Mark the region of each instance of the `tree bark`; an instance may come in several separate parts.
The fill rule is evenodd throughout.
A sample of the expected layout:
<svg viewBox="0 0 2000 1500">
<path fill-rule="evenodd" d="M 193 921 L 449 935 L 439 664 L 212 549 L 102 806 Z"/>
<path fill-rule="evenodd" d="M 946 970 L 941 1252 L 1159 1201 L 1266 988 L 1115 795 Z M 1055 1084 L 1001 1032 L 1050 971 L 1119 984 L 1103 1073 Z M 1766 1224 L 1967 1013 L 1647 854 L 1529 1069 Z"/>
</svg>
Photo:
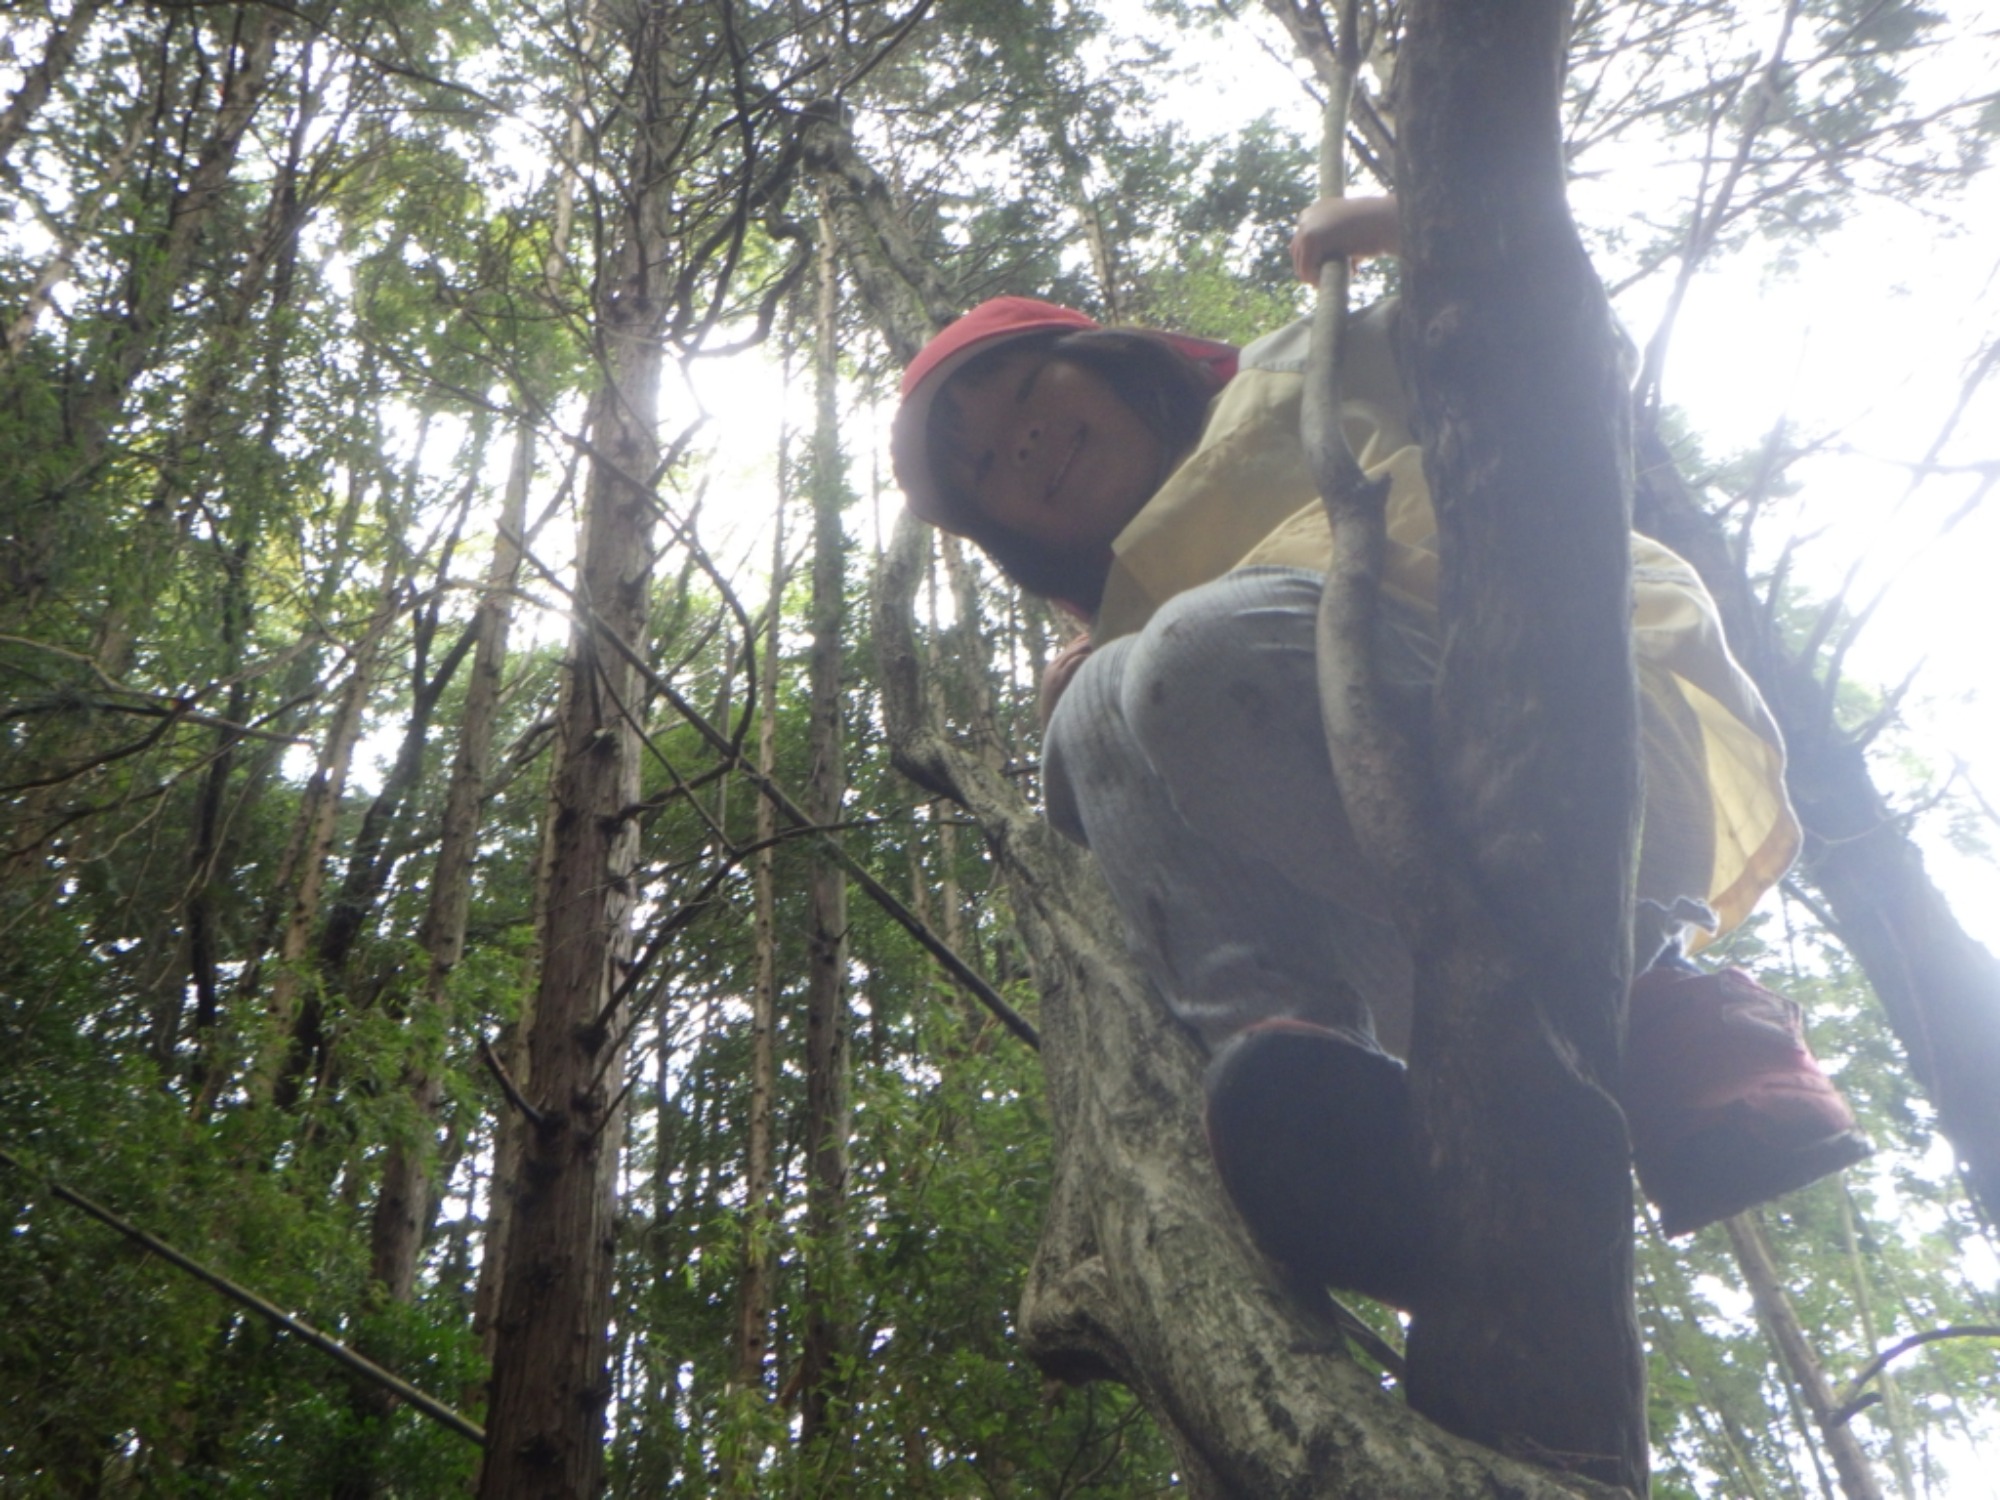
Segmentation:
<svg viewBox="0 0 2000 1500">
<path fill-rule="evenodd" d="M 57 488 L 67 488 L 93 472 L 135 381 L 148 366 L 177 295 L 192 273 L 194 257 L 221 211 L 240 148 L 268 92 L 277 46 L 285 27 L 279 11 L 260 5 L 246 5 L 235 9 L 227 66 L 214 116 L 190 172 L 166 205 L 164 224 L 140 249 L 130 281 L 132 290 L 125 311 L 109 334 L 105 360 L 67 417 L 73 432 L 74 463 Z"/>
<path fill-rule="evenodd" d="M 427 959 L 421 1007 L 436 1014 L 445 1011 L 449 980 L 463 954 L 471 901 L 472 874 L 507 654 L 513 591 L 521 563 L 521 535 L 534 459 L 533 430 L 524 422 L 516 432 L 514 452 L 486 583 L 473 624 L 476 639 L 420 938 Z M 387 1301 L 408 1302 L 413 1296 L 424 1231 L 430 1215 L 434 1142 L 419 1135 L 400 1135 L 389 1144 L 371 1227 L 370 1279 Z M 414 1059 L 402 1076 L 421 1129 L 433 1128 L 442 1101 L 444 1078 L 437 1057 Z"/>
<path fill-rule="evenodd" d="M 40 61 L 26 70 L 22 82 L 0 113 L 0 165 L 3 165 L 56 85 L 64 78 L 86 31 L 105 0 L 77 0 L 67 18 L 52 27 Z"/>
<path fill-rule="evenodd" d="M 1636 691 L 1630 639 L 1630 453 L 1626 386 L 1608 306 L 1568 214 L 1558 115 L 1569 12 L 1563 0 L 1495 8 L 1454 0 L 1418 0 L 1402 52 L 1398 180 L 1404 216 L 1404 371 L 1414 395 L 1440 531 L 1442 667 L 1434 701 L 1436 810 L 1425 810 L 1436 849 L 1464 851 L 1408 881 L 1399 916 L 1417 959 L 1417 1017 L 1410 1064 L 1441 1272 L 1436 1292 L 1416 1307 L 1408 1345 L 1410 1402 L 1450 1429 L 1497 1448 L 1643 1492 L 1647 1470 L 1643 1361 L 1632 1298 L 1630 1171 L 1617 1090 L 1638 801 Z M 1344 799 L 1358 805 L 1337 754 Z"/>
<path fill-rule="evenodd" d="M 394 573 L 401 565 L 392 561 L 381 588 L 382 601 L 352 653 L 348 678 L 336 698 L 319 767 L 303 792 L 296 831 L 281 870 L 292 891 L 264 1004 L 265 1028 L 247 1085 L 252 1100 L 269 1103 L 276 1099 L 291 1045 L 291 1032 L 307 977 L 306 961 L 317 924 L 337 818 L 382 640 L 397 613 Z"/>
<path fill-rule="evenodd" d="M 625 1042 L 624 1006 L 612 1004 L 630 954 L 640 743 L 633 723 L 644 702 L 637 675 L 611 640 L 642 652 L 649 590 L 659 351 L 643 332 L 607 318 L 608 368 L 591 413 L 592 464 L 582 525 L 575 624 L 561 708 L 541 941 L 542 965 L 526 1047 L 538 1117 L 523 1134 L 520 1174 L 499 1301 L 482 1500 L 595 1495 L 602 1473 L 616 1166 L 621 1146 Z M 627 251 L 625 272 L 638 282 L 640 254 Z M 645 288 L 627 283 L 640 310 Z"/>
<path fill-rule="evenodd" d="M 520 1158 L 500 1280 L 482 1500 L 595 1495 L 602 1480 L 617 1169 L 621 1145 L 628 1009 L 619 994 L 630 957 L 644 694 L 635 662 L 646 658 L 652 570 L 661 339 L 671 289 L 661 282 L 672 242 L 666 170 L 672 89 L 663 69 L 665 14 L 637 6 L 617 11 L 620 43 L 630 59 L 634 141 L 618 177 L 629 186 L 598 278 L 594 314 L 600 375 L 587 422 L 590 459 L 578 551 L 575 616 L 558 726 L 540 918 L 541 969 L 524 1047 L 534 1116 L 519 1134 Z"/>
<path fill-rule="evenodd" d="M 809 881 L 805 1152 L 807 1181 L 804 1313 L 800 1360 L 800 1443 L 807 1449 L 831 1443 L 837 1424 L 840 1357 L 848 1343 L 841 1294 L 847 1250 L 845 1212 L 849 1115 L 846 880 L 840 865 L 818 854 Z M 829 215 L 823 213 L 819 289 L 814 343 L 816 415 L 811 473 L 814 521 L 810 673 L 810 771 L 806 799 L 807 816 L 819 827 L 839 822 L 846 787 L 841 671 L 844 643 L 846 546 L 842 515 L 847 494 L 839 445 L 837 279 Z"/>
<path fill-rule="evenodd" d="M 769 798 L 757 796 L 755 818 L 756 853 L 752 866 L 756 971 L 752 997 L 749 1119 L 746 1124 L 745 1222 L 736 1347 L 736 1385 L 762 1395 L 770 1349 L 772 1235 L 778 1207 L 772 1196 L 775 1160 L 776 1032 L 778 982 L 775 919 L 775 869 L 776 810 Z M 762 700 L 759 706 L 757 764 L 759 774 L 768 780 L 775 771 L 780 627 L 786 578 L 784 557 L 785 501 L 783 478 L 774 532 L 770 596 L 762 644 Z"/>
</svg>

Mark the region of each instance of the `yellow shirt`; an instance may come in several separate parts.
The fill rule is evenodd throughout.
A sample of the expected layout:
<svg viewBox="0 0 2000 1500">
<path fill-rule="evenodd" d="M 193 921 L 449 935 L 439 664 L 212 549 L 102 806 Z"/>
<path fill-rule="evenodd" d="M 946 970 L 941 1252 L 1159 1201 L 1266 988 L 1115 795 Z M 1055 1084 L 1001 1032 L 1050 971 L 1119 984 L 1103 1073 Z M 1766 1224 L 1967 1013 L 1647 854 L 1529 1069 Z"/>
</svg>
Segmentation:
<svg viewBox="0 0 2000 1500">
<path fill-rule="evenodd" d="M 1715 604 L 1689 564 L 1656 541 L 1633 535 L 1634 650 L 1640 688 L 1645 807 L 1638 892 L 1665 903 L 1693 895 L 1715 909 L 1723 933 L 1735 926 L 1789 867 L 1799 848 L 1800 830 L 1784 789 L 1782 739 L 1761 696 L 1726 648 Z M 1300 322 L 1245 348 L 1237 375 L 1216 399 L 1200 443 L 1119 537 L 1093 636 L 1100 643 L 1140 629 L 1164 601 L 1238 567 L 1273 563 L 1325 572 L 1332 556 L 1331 538 L 1299 435 L 1308 326 Z M 1350 444 L 1366 472 L 1390 477 L 1384 589 L 1435 616 L 1439 561 L 1435 519 L 1390 342 L 1388 305 L 1380 304 L 1352 319 L 1343 365 L 1344 418 Z"/>
</svg>

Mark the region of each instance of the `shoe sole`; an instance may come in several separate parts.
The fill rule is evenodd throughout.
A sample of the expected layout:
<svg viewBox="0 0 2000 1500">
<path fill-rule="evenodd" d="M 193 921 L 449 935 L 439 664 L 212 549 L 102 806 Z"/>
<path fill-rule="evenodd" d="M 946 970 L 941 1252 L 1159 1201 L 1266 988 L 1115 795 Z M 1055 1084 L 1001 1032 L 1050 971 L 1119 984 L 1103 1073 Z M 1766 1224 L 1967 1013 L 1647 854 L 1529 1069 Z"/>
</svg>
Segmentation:
<svg viewBox="0 0 2000 1500">
<path fill-rule="evenodd" d="M 1668 1237 L 1689 1234 L 1712 1223 L 1797 1190 L 1855 1164 L 1872 1154 L 1872 1144 L 1856 1130 L 1842 1130 L 1797 1146 L 1761 1149 L 1738 1123 L 1722 1122 L 1682 1141 L 1641 1167 L 1642 1185 L 1660 1209 L 1662 1230 Z"/>
</svg>

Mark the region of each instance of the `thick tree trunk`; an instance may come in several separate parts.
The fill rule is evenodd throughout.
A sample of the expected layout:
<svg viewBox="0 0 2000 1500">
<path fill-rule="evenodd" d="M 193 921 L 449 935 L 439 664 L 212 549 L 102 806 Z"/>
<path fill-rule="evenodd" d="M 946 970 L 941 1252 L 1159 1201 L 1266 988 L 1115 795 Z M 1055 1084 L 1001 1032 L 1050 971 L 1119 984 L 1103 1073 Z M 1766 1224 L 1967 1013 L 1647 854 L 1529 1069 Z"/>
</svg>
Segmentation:
<svg viewBox="0 0 2000 1500">
<path fill-rule="evenodd" d="M 1451 1301 L 1431 1315 L 1437 1337 L 1463 1336 L 1494 1380 L 1520 1380 L 1523 1389 L 1453 1409 L 1465 1425 L 1581 1471 L 1558 1476 L 1451 1437 L 1391 1398 L 1349 1357 L 1323 1294 L 1286 1287 L 1249 1245 L 1214 1176 L 1199 1123 L 1199 1054 L 1126 959 L 1111 901 L 1087 858 L 1043 825 L 1007 778 L 940 733 L 910 629 L 924 530 L 907 516 L 881 571 L 876 631 L 887 723 L 898 766 L 923 786 L 968 808 L 991 844 L 1037 978 L 1056 1162 L 1051 1207 L 1020 1315 L 1024 1347 L 1049 1373 L 1068 1379 L 1117 1378 L 1131 1385 L 1177 1447 L 1190 1495 L 1237 1497 L 1611 1494 L 1585 1474 L 1608 1474 L 1643 1488 L 1645 1463 L 1638 1341 L 1630 1303 L 1630 1184 L 1621 1120 L 1608 1095 L 1629 947 L 1625 910 L 1637 784 L 1619 416 L 1623 410 L 1601 290 L 1577 293 L 1572 274 L 1588 272 L 1563 209 L 1557 170 L 1553 195 L 1533 196 L 1531 250 L 1555 256 L 1560 284 L 1580 301 L 1533 343 L 1581 359 L 1574 425 L 1594 428 L 1598 445 L 1578 454 L 1567 439 L 1542 465 L 1586 464 L 1560 476 L 1559 497 L 1599 508 L 1565 544 L 1589 573 L 1586 645 L 1559 644 L 1547 665 L 1565 710 L 1592 694 L 1607 764 L 1581 774 L 1577 789 L 1595 792 L 1596 827 L 1567 841 L 1527 839 L 1516 861 L 1579 897 L 1551 915 L 1534 915 L 1517 936 L 1540 940 L 1583 906 L 1575 934 L 1543 969 L 1517 963 L 1467 975 L 1474 1031 L 1430 1041 L 1433 1054 L 1485 1075 L 1430 1083 L 1441 1099 L 1460 1089 L 1467 1109 L 1438 1108 L 1451 1171 L 1473 1179 L 1488 1165 L 1463 1140 L 1482 1118 L 1531 1148 L 1525 1165 L 1474 1191 L 1470 1206 L 1507 1233 L 1506 1255 L 1486 1256 L 1469 1219 L 1452 1246 L 1457 1272 Z M 904 269 L 885 189 L 831 124 L 817 158 L 852 190 L 840 202 L 869 232 L 852 238 L 868 300 L 899 357 L 909 358 L 939 316 L 929 279 Z M 1471 1279 L 1510 1257 L 1529 1284 L 1484 1286 L 1509 1321 L 1538 1308 L 1554 1330 L 1529 1329 L 1528 1345 L 1558 1365 L 1541 1371 L 1494 1345 Z M 1500 725 L 1509 777 L 1493 775 L 1518 801 L 1547 788 L 1514 726 Z M 1513 81 L 1550 109 L 1561 50 L 1546 24 L 1526 38 L 1543 74 Z M 1460 1399 L 1460 1385 L 1441 1371 L 1430 1385 L 1442 1407 Z M 1499 1182 L 1523 1185 L 1525 1201 L 1494 1204 Z M 1533 631 L 1512 598 L 1507 639 Z M 1539 564 L 1518 579 L 1519 593 L 1548 586 Z M 1467 1041 L 1510 1047 L 1515 1055 L 1468 1052 Z M 1515 892 L 1505 911 L 1533 905 L 1534 888 Z M 1538 1261 L 1538 1227 L 1561 1245 Z M 1502 557 L 1518 558 L 1525 538 L 1509 538 Z M 1576 1403 L 1525 1412 L 1530 1399 Z"/>
<path fill-rule="evenodd" d="M 1450 1428 L 1499 1449 L 1643 1491 L 1647 1472 L 1643 1361 L 1632 1300 L 1630 1171 L 1617 1091 L 1638 800 L 1636 694 L 1630 639 L 1630 455 L 1626 387 L 1607 303 L 1568 215 L 1558 113 L 1569 12 L 1564 0 L 1496 8 L 1453 0 L 1415 3 L 1402 56 L 1398 179 L 1405 219 L 1404 372 L 1413 389 L 1440 529 L 1443 660 L 1435 701 L 1437 807 L 1421 813 L 1466 853 L 1463 868 L 1436 869 L 1402 914 L 1417 958 L 1417 1016 L 1411 1063 L 1442 1276 L 1416 1310 L 1409 1347 L 1411 1404 Z"/>
<path fill-rule="evenodd" d="M 848 1342 L 841 1291 L 847 1250 L 845 1212 L 847 1165 L 849 1016 L 848 1012 L 846 882 L 841 866 L 823 855 L 814 861 L 809 887 L 805 1150 L 807 1183 L 804 1315 L 800 1359 L 800 1441 L 807 1449 L 832 1443 L 838 1423 L 840 1358 Z M 811 469 L 814 522 L 812 585 L 810 772 L 805 808 L 816 826 L 838 823 L 846 789 L 841 675 L 845 605 L 844 486 L 838 423 L 837 271 L 829 239 L 822 247 L 814 345 L 816 416 Z M 829 216 L 822 214 L 822 236 L 831 232 Z"/>
<path fill-rule="evenodd" d="M 637 674 L 606 636 L 637 652 L 643 648 L 650 575 L 657 351 L 640 339 L 619 339 L 614 329 L 613 374 L 595 400 L 590 432 L 596 453 L 585 504 L 576 619 L 559 723 L 540 977 L 526 1047 L 538 1118 L 522 1136 L 522 1165 L 499 1301 L 485 1464 L 479 1494 L 486 1500 L 595 1495 L 601 1478 L 604 1412 L 609 1395 L 605 1333 L 610 1319 L 615 1169 L 620 1151 L 625 1027 L 623 1004 L 612 1004 L 629 957 L 640 745 L 633 723 L 643 704 Z"/>
</svg>

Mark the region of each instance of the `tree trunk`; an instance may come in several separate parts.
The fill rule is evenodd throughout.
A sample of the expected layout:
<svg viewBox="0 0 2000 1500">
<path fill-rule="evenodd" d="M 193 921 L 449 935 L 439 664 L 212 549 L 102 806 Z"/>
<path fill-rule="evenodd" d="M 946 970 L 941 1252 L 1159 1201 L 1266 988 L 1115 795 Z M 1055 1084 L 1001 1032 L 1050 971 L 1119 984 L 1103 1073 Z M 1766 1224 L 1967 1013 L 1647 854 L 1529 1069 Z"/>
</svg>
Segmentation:
<svg viewBox="0 0 2000 1500">
<path fill-rule="evenodd" d="M 212 124 L 196 155 L 195 165 L 166 207 L 165 223 L 151 241 L 143 245 L 133 271 L 129 303 L 110 338 L 107 363 L 84 390 L 76 409 L 69 414 L 75 457 L 69 476 L 58 485 L 65 488 L 93 471 L 135 380 L 147 367 L 176 298 L 191 273 L 195 254 L 220 211 L 242 142 L 266 96 L 284 20 L 277 11 L 259 4 L 237 8 L 227 67 Z"/>
<path fill-rule="evenodd" d="M 1830 1420 L 1838 1404 L 1786 1293 L 1754 1212 L 1736 1215 L 1725 1222 L 1736 1258 L 1762 1323 L 1797 1390 L 1801 1393 L 1830 1455 L 1846 1500 L 1883 1500 L 1867 1457 L 1848 1425 Z"/>
<path fill-rule="evenodd" d="M 512 613 L 512 594 L 521 564 L 520 540 L 534 459 L 533 430 L 524 422 L 516 432 L 514 455 L 484 590 L 472 628 L 477 638 L 444 808 L 439 845 L 419 937 L 427 958 L 421 1007 L 443 1014 L 450 977 L 463 954 L 482 803 L 488 778 Z M 387 1301 L 408 1302 L 413 1295 L 423 1232 L 431 1211 L 433 1142 L 420 1136 L 400 1134 L 389 1146 L 371 1227 L 370 1278 Z M 436 1057 L 412 1061 L 403 1077 L 421 1127 L 433 1126 L 442 1100 L 444 1079 Z"/>
<path fill-rule="evenodd" d="M 613 1002 L 630 956 L 640 745 L 634 722 L 643 711 L 642 684 L 623 651 L 643 652 L 650 583 L 659 355 L 648 324 L 645 256 L 635 244 L 622 254 L 618 286 L 602 311 L 606 371 L 588 427 L 593 454 L 580 536 L 575 620 L 561 706 L 541 939 L 542 965 L 526 1047 L 536 1118 L 522 1135 L 522 1160 L 499 1302 L 481 1500 L 594 1495 L 602 1478 L 616 1171 L 621 1146 L 626 1007 Z"/>
<path fill-rule="evenodd" d="M 1451 1437 L 1392 1399 L 1348 1355 L 1324 1294 L 1285 1285 L 1250 1246 L 1214 1175 L 1199 1122 L 1200 1056 L 1126 958 L 1114 909 L 1090 861 L 1037 819 L 1009 780 L 940 733 L 910 628 L 924 529 L 906 516 L 878 581 L 876 628 L 885 716 L 897 766 L 928 790 L 966 806 L 988 837 L 1037 980 L 1055 1159 L 1050 1210 L 1020 1311 L 1023 1346 L 1048 1373 L 1069 1380 L 1116 1378 L 1130 1384 L 1176 1446 L 1190 1495 L 1251 1497 L 1611 1494 L 1586 1473 L 1612 1473 L 1643 1488 L 1645 1465 L 1638 1342 L 1630 1304 L 1630 1184 L 1620 1119 L 1604 1088 L 1628 963 L 1624 870 L 1636 811 L 1636 757 L 1624 522 L 1608 314 L 1595 283 L 1562 327 L 1603 336 L 1585 349 L 1578 422 L 1604 417 L 1596 468 L 1560 488 L 1606 512 L 1586 524 L 1582 556 L 1594 570 L 1588 674 L 1560 695 L 1566 706 L 1582 687 L 1600 688 L 1612 725 L 1610 767 L 1584 779 L 1612 801 L 1596 839 L 1580 838 L 1587 918 L 1555 960 L 1563 969 L 1547 1003 L 1583 1044 L 1569 1068 L 1532 1020 L 1533 968 L 1513 968 L 1492 1012 L 1537 1075 L 1522 1081 L 1544 1110 L 1517 1111 L 1503 1123 L 1540 1138 L 1532 1169 L 1541 1174 L 1581 1171 L 1584 1193 L 1543 1175 L 1531 1198 L 1573 1242 L 1538 1266 L 1531 1289 L 1492 1288 L 1511 1312 L 1529 1303 L 1552 1311 L 1558 1331 L 1531 1342 L 1558 1352 L 1562 1369 L 1529 1374 L 1535 1392 L 1578 1401 L 1584 1412 L 1530 1413 L 1519 1448 L 1575 1460 L 1583 1471 L 1558 1476 Z M 839 201 L 870 233 L 845 239 L 893 352 L 907 360 L 937 321 L 935 286 L 903 264 L 886 186 L 830 122 L 814 150 L 850 190 Z M 1594 1254 L 1574 1310 L 1556 1279 Z M 1548 1417 L 1585 1437 L 1562 1455 L 1550 1453 Z M 1552 84 L 1560 52 L 1544 28 L 1536 36 Z M 1574 1134 L 1574 1158 L 1551 1159 L 1549 1135 Z M 1462 1298 L 1449 1312 L 1474 1337 L 1477 1311 Z M 1552 241 L 1586 272 L 1572 229 Z M 1483 1079 L 1465 1097 L 1491 1108 Z M 1519 1232 L 1518 1208 L 1495 1221 Z M 1554 207 L 1565 230 L 1557 171 Z"/>
<path fill-rule="evenodd" d="M 776 811 L 769 797 L 756 798 L 753 875 L 756 970 L 752 999 L 750 1092 L 745 1165 L 745 1224 L 736 1349 L 736 1384 L 747 1393 L 762 1395 L 770 1349 L 771 1296 L 769 1283 L 777 1205 L 774 1200 L 777 980 L 774 874 Z M 780 624 L 785 586 L 784 543 L 785 495 L 781 492 L 775 527 L 770 595 L 763 640 L 757 759 L 758 774 L 768 779 L 775 771 Z"/>
<path fill-rule="evenodd" d="M 278 1095 L 302 991 L 307 982 L 306 962 L 316 930 L 338 815 L 383 636 L 397 613 L 393 578 L 384 578 L 381 604 L 352 653 L 348 677 L 336 698 L 318 768 L 304 790 L 293 839 L 281 868 L 280 889 L 289 884 L 291 895 L 264 1004 L 265 1026 L 247 1086 L 252 1100 L 271 1103 Z"/>
<path fill-rule="evenodd" d="M 836 1433 L 841 1356 L 848 1342 L 843 1314 L 848 1112 L 847 920 L 845 874 L 832 858 L 816 855 L 810 876 L 808 929 L 809 961 L 806 1012 L 806 1238 L 803 1327 L 800 1358 L 800 1444 L 807 1450 L 828 1448 Z M 804 805 L 813 824 L 830 827 L 841 819 L 845 781 L 841 671 L 844 643 L 846 546 L 842 513 L 847 496 L 839 444 L 837 286 L 830 214 L 822 213 L 819 293 L 814 341 L 816 414 L 811 470 L 814 521 L 810 673 L 810 774 Z"/>
<path fill-rule="evenodd" d="M 617 240 L 603 250 L 593 308 L 600 376 L 588 417 L 589 464 L 578 556 L 573 633 L 561 707 L 538 924 L 542 964 L 521 1051 L 531 1117 L 514 1125 L 518 1154 L 505 1215 L 482 1500 L 594 1495 L 602 1476 L 615 1207 L 629 1019 L 621 988 L 630 962 L 644 694 L 636 663 L 647 654 L 659 445 L 657 431 L 663 331 L 670 312 L 675 87 L 664 71 L 668 11 L 619 4 L 597 13 L 628 67 L 620 128 L 632 132 L 614 179 L 625 185 L 615 218 Z"/>
<path fill-rule="evenodd" d="M 105 0 L 76 0 L 67 19 L 53 26 L 40 61 L 26 70 L 22 82 L 0 114 L 0 166 L 4 163 L 53 89 L 66 74 L 85 33 Z"/>
<path fill-rule="evenodd" d="M 1638 800 L 1636 687 L 1630 646 L 1630 416 L 1609 307 L 1568 215 L 1558 115 L 1570 9 L 1562 0 L 1497 8 L 1455 0 L 1418 0 L 1402 52 L 1398 180 L 1405 219 L 1404 374 L 1413 391 L 1441 533 L 1440 627 L 1445 648 L 1435 700 L 1437 806 L 1416 813 L 1450 830 L 1400 917 L 1417 960 L 1417 1017 L 1410 1064 L 1442 1276 L 1411 1324 L 1409 1386 L 1412 1406 L 1477 1441 L 1643 1492 L 1647 1470 L 1643 1361 L 1632 1298 L 1630 1173 L 1617 1087 Z M 1345 802 L 1359 805 L 1336 754 Z"/>
</svg>

